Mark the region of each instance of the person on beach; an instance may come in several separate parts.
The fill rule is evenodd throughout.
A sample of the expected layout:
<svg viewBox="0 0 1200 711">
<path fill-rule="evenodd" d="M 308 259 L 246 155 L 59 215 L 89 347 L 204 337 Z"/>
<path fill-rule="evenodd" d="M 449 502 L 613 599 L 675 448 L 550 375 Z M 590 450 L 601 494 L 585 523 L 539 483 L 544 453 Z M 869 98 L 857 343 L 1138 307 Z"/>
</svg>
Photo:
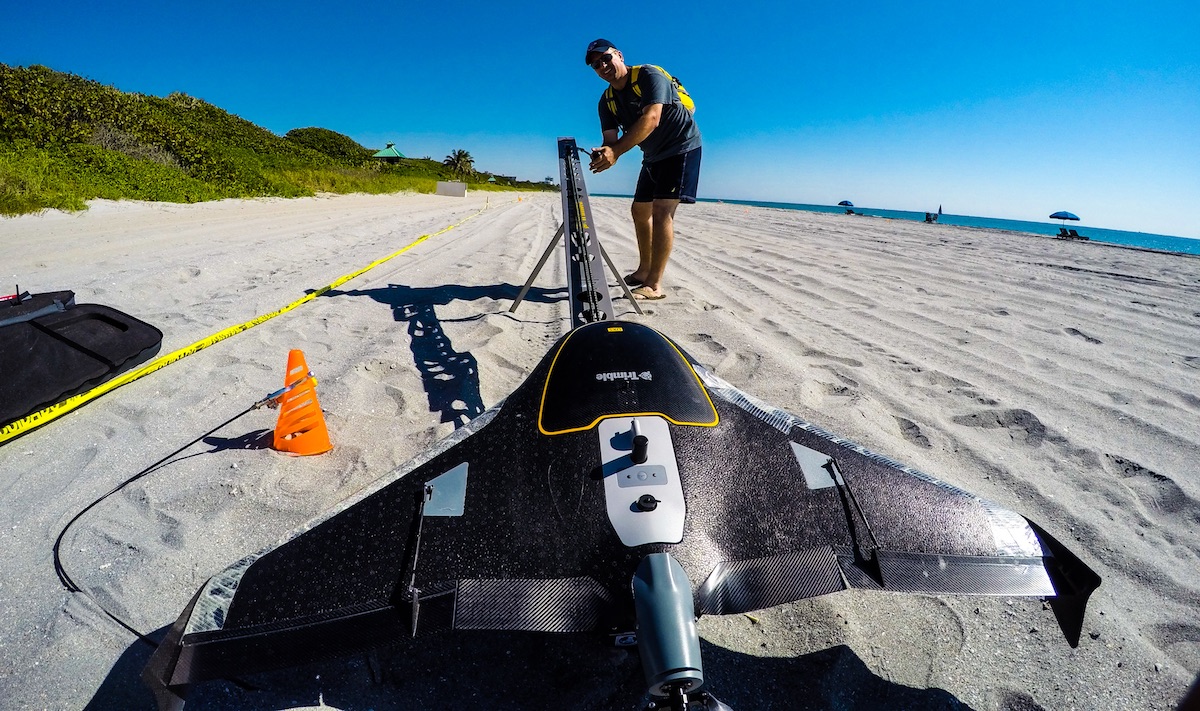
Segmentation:
<svg viewBox="0 0 1200 711">
<path fill-rule="evenodd" d="M 637 68 L 636 82 L 620 51 L 608 40 L 596 39 L 587 46 L 585 61 L 612 89 L 603 93 L 598 106 L 603 145 L 591 151 L 590 169 L 596 174 L 613 166 L 621 156 L 636 146 L 642 149 L 643 159 L 631 210 L 639 250 L 639 264 L 636 270 L 624 278 L 636 300 L 655 300 L 665 298 L 662 280 L 673 246 L 673 218 L 679 203 L 695 203 L 701 159 L 701 135 L 691 112 L 681 99 L 677 86 L 671 77 L 654 65 L 643 65 Z"/>
</svg>

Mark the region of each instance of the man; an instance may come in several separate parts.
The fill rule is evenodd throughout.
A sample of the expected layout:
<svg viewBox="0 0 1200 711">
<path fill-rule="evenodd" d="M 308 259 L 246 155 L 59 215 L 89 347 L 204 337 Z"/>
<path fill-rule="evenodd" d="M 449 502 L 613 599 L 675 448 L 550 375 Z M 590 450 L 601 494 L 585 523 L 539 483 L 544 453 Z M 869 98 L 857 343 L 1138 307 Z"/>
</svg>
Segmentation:
<svg viewBox="0 0 1200 711">
<path fill-rule="evenodd" d="M 631 293 L 639 300 L 665 299 L 662 280 L 673 245 L 673 218 L 679 202 L 695 203 L 701 156 L 701 136 L 691 112 L 682 103 L 673 81 L 657 67 L 645 64 L 638 69 L 636 92 L 622 54 L 606 39 L 597 39 L 588 45 L 584 60 L 611 86 L 614 103 L 602 94 L 598 108 L 604 145 L 592 150 L 591 170 L 597 173 L 612 167 L 621 156 L 637 145 L 643 150 L 643 161 L 631 210 L 639 251 L 639 266 L 624 279 L 633 289 Z"/>
</svg>

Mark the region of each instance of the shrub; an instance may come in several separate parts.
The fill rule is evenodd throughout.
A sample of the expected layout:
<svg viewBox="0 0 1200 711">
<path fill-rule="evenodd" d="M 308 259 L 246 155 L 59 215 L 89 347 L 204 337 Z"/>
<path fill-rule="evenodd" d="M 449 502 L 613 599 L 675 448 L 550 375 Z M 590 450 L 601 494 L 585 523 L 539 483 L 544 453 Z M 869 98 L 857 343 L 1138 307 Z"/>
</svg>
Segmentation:
<svg viewBox="0 0 1200 711">
<path fill-rule="evenodd" d="M 373 153 L 349 137 L 331 130 L 317 127 L 308 128 L 295 128 L 285 134 L 285 138 L 302 146 L 309 148 L 329 157 L 351 163 L 359 163 L 369 158 Z"/>
<path fill-rule="evenodd" d="M 142 159 L 168 166 L 179 167 L 181 162 L 171 153 L 158 145 L 143 142 L 132 134 L 105 124 L 101 124 L 94 127 L 89 142 L 93 145 L 110 150 L 122 153 L 134 158 Z"/>
</svg>

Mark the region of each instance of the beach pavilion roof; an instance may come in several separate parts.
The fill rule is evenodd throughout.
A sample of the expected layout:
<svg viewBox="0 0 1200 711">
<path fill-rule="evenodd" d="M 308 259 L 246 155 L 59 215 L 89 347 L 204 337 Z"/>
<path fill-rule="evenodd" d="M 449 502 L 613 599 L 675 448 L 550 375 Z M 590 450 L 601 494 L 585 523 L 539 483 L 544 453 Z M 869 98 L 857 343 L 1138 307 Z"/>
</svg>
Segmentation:
<svg viewBox="0 0 1200 711">
<path fill-rule="evenodd" d="M 406 156 L 398 151 L 394 146 L 394 143 L 388 142 L 385 148 L 375 153 L 372 157 L 377 158 L 391 159 L 406 158 Z"/>
</svg>

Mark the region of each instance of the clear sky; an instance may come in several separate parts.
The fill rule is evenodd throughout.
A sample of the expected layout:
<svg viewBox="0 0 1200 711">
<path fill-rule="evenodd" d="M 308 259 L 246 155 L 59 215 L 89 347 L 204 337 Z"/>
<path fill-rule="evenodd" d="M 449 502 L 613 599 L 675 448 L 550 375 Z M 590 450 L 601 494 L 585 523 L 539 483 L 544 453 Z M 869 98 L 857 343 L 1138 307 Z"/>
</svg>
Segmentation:
<svg viewBox="0 0 1200 711">
<path fill-rule="evenodd" d="M 1056 210 L 1074 211 L 1086 225 L 1200 238 L 1200 3 L 1155 1 L 865 2 L 580 3 L 542 1 L 342 2 L 213 0 L 201 3 L 0 0 L 0 62 L 12 65 L 40 64 L 127 90 L 160 96 L 181 90 L 280 134 L 297 127 L 319 126 L 349 135 L 371 149 L 392 141 L 408 156 L 441 159 L 456 148 L 470 151 L 479 169 L 535 180 L 558 176 L 554 140 L 567 135 L 590 147 L 600 139 L 595 105 L 604 84 L 582 60 L 587 42 L 599 36 L 612 40 L 632 63 L 658 63 L 680 78 L 694 97 L 705 144 L 700 197 L 834 204 L 846 198 L 863 207 L 924 211 L 942 205 L 947 213 L 1043 221 Z M 605 174 L 588 178 L 591 192 L 631 194 L 641 156 L 635 149 Z"/>
</svg>

